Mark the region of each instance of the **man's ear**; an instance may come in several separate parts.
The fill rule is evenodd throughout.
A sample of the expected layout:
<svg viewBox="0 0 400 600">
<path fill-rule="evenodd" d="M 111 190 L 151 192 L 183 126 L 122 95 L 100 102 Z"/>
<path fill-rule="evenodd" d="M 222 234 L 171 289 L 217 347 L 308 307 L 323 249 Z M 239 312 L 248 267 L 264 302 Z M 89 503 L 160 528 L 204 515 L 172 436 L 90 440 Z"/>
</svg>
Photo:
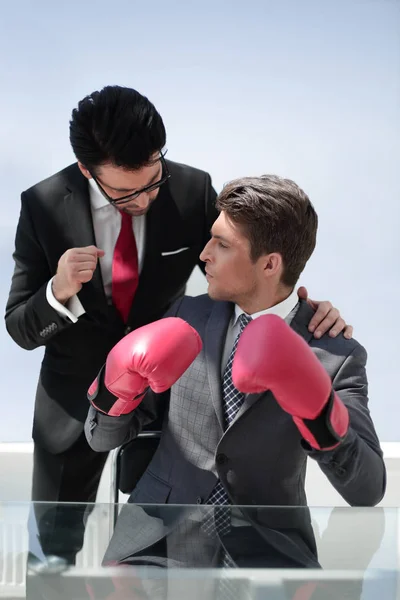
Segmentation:
<svg viewBox="0 0 400 600">
<path fill-rule="evenodd" d="M 82 163 L 78 161 L 78 166 L 82 174 L 88 179 L 92 179 L 92 177 L 90 173 L 87 169 Z"/>
<path fill-rule="evenodd" d="M 277 275 L 281 276 L 280 275 L 283 269 L 283 265 L 282 256 L 278 253 L 270 253 L 272 254 L 265 255 L 261 257 L 262 265 L 265 276 L 269 278 L 274 277 Z"/>
</svg>

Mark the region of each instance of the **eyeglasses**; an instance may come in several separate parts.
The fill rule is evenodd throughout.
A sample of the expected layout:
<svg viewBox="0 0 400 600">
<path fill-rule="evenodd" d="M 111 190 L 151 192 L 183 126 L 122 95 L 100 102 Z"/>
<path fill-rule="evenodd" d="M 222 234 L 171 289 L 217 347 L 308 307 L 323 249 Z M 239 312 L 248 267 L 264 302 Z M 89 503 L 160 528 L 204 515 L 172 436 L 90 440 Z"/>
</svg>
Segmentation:
<svg viewBox="0 0 400 600">
<path fill-rule="evenodd" d="M 161 179 L 139 190 L 116 199 L 110 197 L 103 188 L 100 183 L 91 171 L 89 172 L 99 189 L 102 194 L 106 199 L 110 203 L 115 206 L 123 205 L 139 197 L 143 193 L 148 193 L 160 187 L 170 178 L 170 174 L 164 157 L 167 151 L 165 151 L 164 154 L 160 154 L 160 158 L 157 160 L 160 160 L 162 167 L 162 175 Z"/>
</svg>

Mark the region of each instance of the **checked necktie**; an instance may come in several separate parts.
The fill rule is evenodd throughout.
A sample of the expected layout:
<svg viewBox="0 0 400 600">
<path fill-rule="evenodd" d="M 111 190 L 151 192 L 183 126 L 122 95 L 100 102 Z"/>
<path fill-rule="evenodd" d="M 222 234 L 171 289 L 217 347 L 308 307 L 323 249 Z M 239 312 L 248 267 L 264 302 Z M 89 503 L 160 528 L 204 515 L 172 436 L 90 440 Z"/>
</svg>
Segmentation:
<svg viewBox="0 0 400 600">
<path fill-rule="evenodd" d="M 126 324 L 132 304 L 137 289 L 139 277 L 138 268 L 138 256 L 135 238 L 132 226 L 132 216 L 121 211 L 121 226 L 118 238 L 114 250 L 112 266 L 112 297 L 113 303 Z"/>
<path fill-rule="evenodd" d="M 239 322 L 240 330 L 236 338 L 224 372 L 222 385 L 223 393 L 223 407 L 225 423 L 225 428 L 228 428 L 231 423 L 234 419 L 245 398 L 245 394 L 237 390 L 234 385 L 232 379 L 232 370 L 233 362 L 240 336 L 246 326 L 252 319 L 248 316 L 242 313 L 239 318 Z"/>
<path fill-rule="evenodd" d="M 223 409 L 225 428 L 226 430 L 234 419 L 245 398 L 245 394 L 237 390 L 234 385 L 232 379 L 232 370 L 233 362 L 239 339 L 245 327 L 251 320 L 252 318 L 242 313 L 239 318 L 240 331 L 236 338 L 227 363 L 223 376 L 222 388 L 223 392 Z M 225 508 L 215 509 L 214 520 L 215 527 L 220 535 L 226 533 L 230 527 L 230 510 L 226 506 L 230 504 L 229 498 L 221 482 L 218 481 L 206 503 L 208 505 L 226 505 Z M 205 523 L 203 528 L 208 528 Z"/>
</svg>

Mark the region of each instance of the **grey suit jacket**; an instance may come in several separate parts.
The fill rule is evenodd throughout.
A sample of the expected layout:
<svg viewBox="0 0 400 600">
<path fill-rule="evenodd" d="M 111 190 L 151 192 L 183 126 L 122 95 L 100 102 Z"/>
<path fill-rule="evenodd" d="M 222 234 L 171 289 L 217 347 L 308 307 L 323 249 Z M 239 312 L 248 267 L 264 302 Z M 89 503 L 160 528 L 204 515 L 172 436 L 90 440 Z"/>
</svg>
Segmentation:
<svg viewBox="0 0 400 600">
<path fill-rule="evenodd" d="M 350 505 L 368 506 L 378 503 L 385 493 L 386 474 L 380 446 L 368 408 L 366 365 L 366 351 L 358 342 L 343 337 L 315 339 L 307 328 L 313 312 L 306 302 L 301 301 L 290 326 L 306 340 L 331 377 L 333 387 L 349 410 L 350 426 L 347 436 L 338 447 L 330 451 L 314 451 L 302 438 L 290 415 L 281 408 L 270 391 L 248 395 L 230 427 L 224 432 L 222 405 L 221 361 L 226 333 L 233 310 L 233 303 L 212 301 L 207 295 L 195 297 L 184 297 L 173 306 L 168 315 L 183 318 L 197 330 L 203 341 L 203 350 L 171 390 L 169 400 L 149 392 L 136 410 L 120 417 L 110 417 L 90 408 L 85 427 L 88 442 L 95 451 L 109 451 L 136 437 L 142 428 L 159 416 L 159 411 L 165 410 L 163 430 L 159 446 L 147 469 L 131 495 L 130 501 L 137 503 L 201 504 L 206 501 L 219 477 L 233 503 L 240 505 L 306 505 L 305 480 L 307 457 L 314 459 L 336 489 Z"/>
<path fill-rule="evenodd" d="M 248 507 L 232 511 L 232 507 L 222 507 L 228 518 L 233 517 L 232 526 L 227 531 L 209 532 L 207 525 L 214 515 L 214 507 L 208 506 L 193 507 L 189 506 L 142 505 L 127 503 L 122 507 L 111 539 L 103 560 L 104 565 L 119 563 L 175 567 L 210 568 L 219 566 L 222 551 L 228 554 L 233 565 L 241 567 L 310 568 L 320 568 L 317 558 L 317 550 L 309 510 L 305 507 L 288 508 L 284 507 Z"/>
</svg>

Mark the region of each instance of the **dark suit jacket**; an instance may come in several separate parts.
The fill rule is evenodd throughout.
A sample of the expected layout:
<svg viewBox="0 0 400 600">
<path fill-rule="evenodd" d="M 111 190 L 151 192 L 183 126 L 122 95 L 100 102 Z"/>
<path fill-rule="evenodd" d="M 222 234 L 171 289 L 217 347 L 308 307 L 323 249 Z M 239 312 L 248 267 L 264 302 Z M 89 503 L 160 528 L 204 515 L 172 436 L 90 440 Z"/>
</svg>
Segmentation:
<svg viewBox="0 0 400 600">
<path fill-rule="evenodd" d="M 144 261 L 137 292 L 131 310 L 127 329 L 113 307 L 108 305 L 105 297 L 100 268 L 96 269 L 92 281 L 85 284 L 78 296 L 86 311 L 75 324 L 60 316 L 46 301 L 46 285 L 56 271 L 59 258 L 67 249 L 95 244 L 87 180 L 75 163 L 22 193 L 21 210 L 15 241 L 15 267 L 5 317 L 7 330 L 16 343 L 28 350 L 46 346 L 36 396 L 33 432 L 33 439 L 51 452 L 61 452 L 70 446 L 81 434 L 88 409 L 87 390 L 105 360 L 108 353 L 127 331 L 161 318 L 175 300 L 184 294 L 187 281 L 197 263 L 202 266 L 199 255 L 210 236 L 210 229 L 217 215 L 215 208 L 216 194 L 207 173 L 184 165 L 167 161 L 171 176 L 169 181 L 160 188 L 159 195 L 146 216 L 146 240 Z M 173 251 L 188 246 L 186 251 L 166 256 L 160 253 Z"/>
<path fill-rule="evenodd" d="M 314 339 L 307 327 L 314 311 L 302 300 L 290 324 L 308 343 L 332 379 L 333 387 L 349 410 L 350 426 L 347 437 L 332 451 L 315 451 L 303 441 L 290 415 L 282 409 L 270 391 L 247 395 L 231 426 L 224 433 L 222 404 L 221 361 L 226 333 L 233 310 L 232 303 L 212 301 L 207 295 L 193 298 L 187 297 L 177 302 L 168 315 L 181 317 L 197 330 L 203 341 L 203 350 L 183 375 L 171 389 L 169 405 L 152 393 L 148 393 L 137 409 L 130 414 L 115 418 L 90 409 L 85 429 L 89 443 L 97 452 L 114 448 L 134 438 L 144 425 L 151 421 L 163 408 L 167 408 L 160 443 L 148 467 L 131 496 L 131 501 L 138 503 L 196 504 L 206 501 L 219 477 L 233 502 L 238 505 L 306 505 L 306 496 L 304 487 L 307 456 L 315 459 L 332 484 L 350 505 L 374 505 L 383 498 L 386 482 L 385 468 L 380 446 L 368 408 L 366 366 L 366 352 L 359 342 L 342 337 Z"/>
</svg>

